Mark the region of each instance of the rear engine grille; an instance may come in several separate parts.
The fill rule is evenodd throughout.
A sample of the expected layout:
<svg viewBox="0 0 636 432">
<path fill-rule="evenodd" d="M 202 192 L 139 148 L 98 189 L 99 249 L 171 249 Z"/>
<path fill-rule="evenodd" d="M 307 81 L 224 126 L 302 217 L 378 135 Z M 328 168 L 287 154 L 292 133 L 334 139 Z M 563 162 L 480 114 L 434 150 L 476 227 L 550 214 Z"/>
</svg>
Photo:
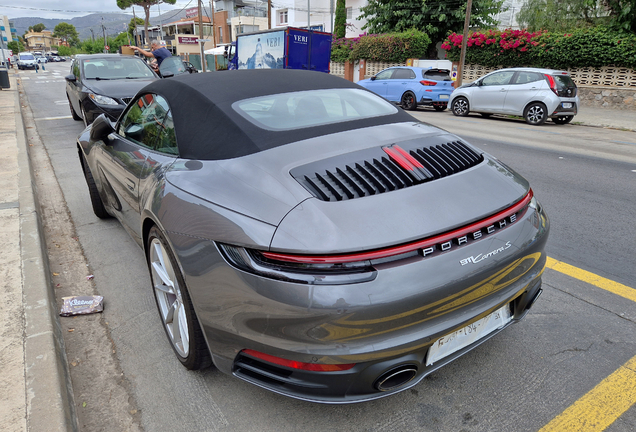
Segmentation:
<svg viewBox="0 0 636 432">
<path fill-rule="evenodd" d="M 339 157 L 296 168 L 291 171 L 292 176 L 316 197 L 324 201 L 339 201 L 373 195 L 404 188 L 445 177 L 465 170 L 477 165 L 483 161 L 483 156 L 464 143 L 458 140 L 429 146 L 412 146 L 407 142 L 345 155 L 346 161 Z"/>
</svg>

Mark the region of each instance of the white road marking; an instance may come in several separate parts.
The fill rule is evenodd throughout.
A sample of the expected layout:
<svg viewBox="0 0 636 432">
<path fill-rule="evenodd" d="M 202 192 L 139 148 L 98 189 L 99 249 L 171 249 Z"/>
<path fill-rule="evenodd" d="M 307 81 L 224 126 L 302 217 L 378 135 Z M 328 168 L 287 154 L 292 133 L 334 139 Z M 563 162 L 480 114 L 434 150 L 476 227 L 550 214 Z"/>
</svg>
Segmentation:
<svg viewBox="0 0 636 432">
<path fill-rule="evenodd" d="M 57 120 L 66 119 L 70 119 L 73 117 L 69 115 L 69 116 L 50 117 L 41 118 L 37 118 L 33 120 L 39 121 L 42 120 Z"/>
<path fill-rule="evenodd" d="M 59 100 L 54 102 L 55 105 L 65 105 L 67 104 L 67 100 Z"/>
</svg>

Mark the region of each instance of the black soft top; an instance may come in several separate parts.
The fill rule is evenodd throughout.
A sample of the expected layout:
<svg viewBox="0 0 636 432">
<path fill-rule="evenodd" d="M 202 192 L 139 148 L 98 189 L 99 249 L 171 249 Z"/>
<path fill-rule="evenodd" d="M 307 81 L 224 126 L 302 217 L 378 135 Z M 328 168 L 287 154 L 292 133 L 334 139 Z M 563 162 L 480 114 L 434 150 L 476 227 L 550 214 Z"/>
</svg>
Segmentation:
<svg viewBox="0 0 636 432">
<path fill-rule="evenodd" d="M 231 107 L 234 102 L 246 99 L 274 94 L 322 89 L 343 88 L 365 89 L 342 78 L 319 72 L 283 69 L 266 70 L 240 70 L 181 75 L 156 81 L 143 88 L 139 94 L 154 93 L 163 96 L 171 107 L 180 157 L 189 159 L 210 160 L 228 159 L 247 155 L 297 141 L 338 132 L 383 124 L 414 121 L 413 117 L 399 109 L 395 114 L 291 130 L 277 131 L 263 129 L 248 121 Z"/>
</svg>

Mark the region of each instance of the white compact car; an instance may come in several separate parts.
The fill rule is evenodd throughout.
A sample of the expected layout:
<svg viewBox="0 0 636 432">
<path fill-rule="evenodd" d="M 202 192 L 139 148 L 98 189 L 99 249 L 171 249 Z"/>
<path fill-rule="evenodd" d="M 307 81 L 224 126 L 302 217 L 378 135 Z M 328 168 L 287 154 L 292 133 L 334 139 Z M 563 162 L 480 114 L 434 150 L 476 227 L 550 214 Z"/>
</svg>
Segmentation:
<svg viewBox="0 0 636 432">
<path fill-rule="evenodd" d="M 37 65 L 37 61 L 33 54 L 29 52 L 20 52 L 18 55 L 18 62 L 17 60 L 18 69 L 22 70 L 25 69 L 36 69 Z"/>
<path fill-rule="evenodd" d="M 577 95 L 577 87 L 567 72 L 547 69 L 533 68 L 509 68 L 492 72 L 471 83 L 463 85 L 455 90 L 452 94 L 449 104 L 454 115 L 459 116 L 466 116 L 470 112 L 476 112 L 485 117 L 495 114 L 523 116 L 527 123 L 534 125 L 541 125 L 550 117 L 554 123 L 561 124 L 569 123 L 577 113 L 580 101 Z"/>
</svg>

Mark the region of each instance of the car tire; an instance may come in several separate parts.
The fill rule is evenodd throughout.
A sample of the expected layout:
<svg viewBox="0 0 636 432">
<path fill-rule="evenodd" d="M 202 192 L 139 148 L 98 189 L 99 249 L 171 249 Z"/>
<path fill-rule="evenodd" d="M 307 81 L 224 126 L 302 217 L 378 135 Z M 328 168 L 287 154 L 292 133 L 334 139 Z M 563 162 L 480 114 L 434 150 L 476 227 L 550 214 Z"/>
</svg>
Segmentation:
<svg viewBox="0 0 636 432">
<path fill-rule="evenodd" d="M 469 103 L 467 99 L 463 97 L 459 97 L 452 101 L 451 110 L 455 116 L 467 116 L 469 113 Z"/>
<path fill-rule="evenodd" d="M 555 124 L 563 125 L 564 124 L 570 123 L 574 117 L 573 115 L 569 116 L 565 116 L 553 117 L 552 120 Z"/>
<path fill-rule="evenodd" d="M 417 103 L 415 95 L 412 92 L 408 91 L 403 94 L 401 100 L 401 105 L 403 109 L 408 110 L 416 110 L 417 108 Z"/>
<path fill-rule="evenodd" d="M 443 111 L 447 108 L 447 104 L 434 104 L 433 106 L 434 110 L 439 112 Z"/>
<path fill-rule="evenodd" d="M 529 104 L 524 111 L 524 115 L 523 116 L 527 123 L 531 125 L 536 125 L 536 126 L 544 124 L 547 119 L 548 114 L 546 106 L 542 103 L 538 102 L 534 102 Z"/>
<path fill-rule="evenodd" d="M 107 219 L 111 217 L 107 211 L 101 198 L 90 169 L 87 162 L 85 158 L 82 153 L 81 158 L 81 162 L 83 166 L 86 182 L 89 190 L 89 194 L 93 211 L 96 216 L 101 219 Z"/>
<path fill-rule="evenodd" d="M 68 95 L 67 94 L 67 98 L 69 105 L 70 110 L 73 120 L 77 121 L 81 121 L 82 119 L 81 117 L 76 114 L 78 113 L 76 113 Z"/>
<path fill-rule="evenodd" d="M 205 341 L 187 290 L 180 268 L 168 243 L 162 232 L 154 225 L 150 230 L 147 241 L 146 248 L 147 262 L 157 306 L 162 323 L 172 347 L 181 363 L 189 370 L 198 370 L 211 365 L 211 357 Z"/>
<path fill-rule="evenodd" d="M 482 117 L 487 119 L 491 117 L 491 114 L 489 113 L 480 113 L 480 114 Z"/>
</svg>

